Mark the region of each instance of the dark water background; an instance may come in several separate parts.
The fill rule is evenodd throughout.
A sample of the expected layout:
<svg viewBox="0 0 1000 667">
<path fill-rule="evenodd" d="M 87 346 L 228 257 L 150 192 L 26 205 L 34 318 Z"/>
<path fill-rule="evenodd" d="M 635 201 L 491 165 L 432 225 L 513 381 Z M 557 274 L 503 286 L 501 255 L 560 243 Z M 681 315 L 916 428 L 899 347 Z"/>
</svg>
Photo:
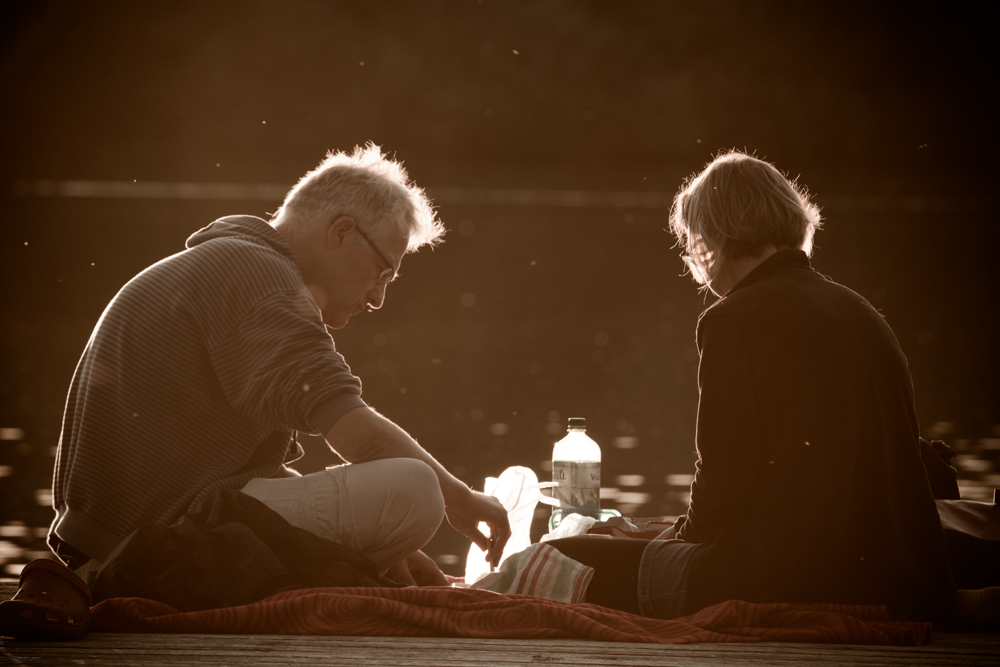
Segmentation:
<svg viewBox="0 0 1000 667">
<path fill-rule="evenodd" d="M 76 362 L 103 307 L 125 281 L 149 264 L 182 248 L 186 237 L 221 214 L 273 212 L 280 201 L 51 196 L 65 180 L 290 184 L 332 149 L 372 140 L 395 152 L 432 196 L 449 231 L 442 247 L 408 256 L 382 310 L 358 317 L 334 336 L 373 406 L 408 430 L 460 478 L 478 487 L 510 465 L 531 466 L 539 475 L 569 416 L 587 417 L 590 433 L 603 447 L 605 504 L 641 516 L 681 513 L 692 463 L 697 388 L 694 325 L 710 301 L 688 279 L 667 232 L 667 207 L 523 204 L 504 190 L 671 193 L 719 149 L 744 146 L 802 178 L 825 211 L 813 266 L 865 296 L 886 316 L 911 364 L 922 432 L 956 446 L 965 497 L 986 499 L 1000 483 L 997 227 L 995 71 L 987 44 L 995 16 L 959 3 L 946 10 L 792 3 L 546 2 L 337 3 L 256 1 L 240 3 L 14 3 L 4 9 L 0 264 L 0 559 L 10 575 L 45 550 L 41 538 L 53 512 L 46 504 L 65 393 Z M 426 550 L 456 574 L 468 545 L 445 526 Z M 314 440 L 298 469 L 307 473 L 338 461 Z M 499 192 L 491 203 L 463 203 L 462 192 Z"/>
</svg>

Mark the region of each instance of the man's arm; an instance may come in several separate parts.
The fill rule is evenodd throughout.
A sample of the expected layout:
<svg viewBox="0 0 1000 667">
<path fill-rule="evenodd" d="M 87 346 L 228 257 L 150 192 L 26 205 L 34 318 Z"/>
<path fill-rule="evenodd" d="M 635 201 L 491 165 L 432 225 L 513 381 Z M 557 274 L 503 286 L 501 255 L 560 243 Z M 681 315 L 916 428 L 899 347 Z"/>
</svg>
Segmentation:
<svg viewBox="0 0 1000 667">
<path fill-rule="evenodd" d="M 449 523 L 486 553 L 489 561 L 496 567 L 503 552 L 504 547 L 511 534 L 506 511 L 497 499 L 472 490 L 450 473 L 401 428 L 368 407 L 359 407 L 350 410 L 337 419 L 326 434 L 327 443 L 345 460 L 354 463 L 393 458 L 413 458 L 428 464 L 437 475 L 445 502 L 446 513 Z M 486 522 L 491 535 L 486 536 L 478 528 L 479 522 Z"/>
</svg>

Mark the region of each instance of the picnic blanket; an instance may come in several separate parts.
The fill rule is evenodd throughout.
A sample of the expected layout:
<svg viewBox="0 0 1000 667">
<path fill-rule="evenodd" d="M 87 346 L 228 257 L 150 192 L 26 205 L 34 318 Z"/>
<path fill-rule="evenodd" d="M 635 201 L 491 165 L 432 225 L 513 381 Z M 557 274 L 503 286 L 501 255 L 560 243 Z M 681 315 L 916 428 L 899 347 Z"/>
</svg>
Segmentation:
<svg viewBox="0 0 1000 667">
<path fill-rule="evenodd" d="M 675 620 L 651 619 L 591 604 L 571 604 L 583 598 L 592 570 L 563 556 L 548 545 L 532 545 L 479 584 L 493 589 L 443 587 L 398 588 L 396 583 L 379 581 L 372 562 L 290 524 L 258 501 L 237 492 L 220 492 L 211 504 L 168 527 L 137 531 L 106 560 L 92 589 L 91 631 L 180 633 L 462 637 L 467 638 L 568 638 L 623 642 L 676 643 L 777 641 L 855 644 L 918 645 L 930 640 L 930 624 L 889 621 L 884 607 L 823 604 L 755 604 L 732 600 Z"/>
<path fill-rule="evenodd" d="M 279 593 L 251 604 L 183 613 L 166 604 L 142 598 L 111 598 L 91 608 L 91 630 L 97 632 L 197 633 L 222 634 L 273 634 L 544 639 L 583 639 L 620 642 L 675 643 L 767 641 L 883 645 L 919 645 L 931 640 L 929 623 L 889 621 L 884 607 L 825 604 L 750 603 L 732 600 L 702 610 L 690 616 L 672 620 L 651 619 L 590 604 L 572 604 L 526 595 L 506 595 L 487 590 L 441 587 L 383 588 L 357 587 L 353 588 L 310 588 Z"/>
</svg>

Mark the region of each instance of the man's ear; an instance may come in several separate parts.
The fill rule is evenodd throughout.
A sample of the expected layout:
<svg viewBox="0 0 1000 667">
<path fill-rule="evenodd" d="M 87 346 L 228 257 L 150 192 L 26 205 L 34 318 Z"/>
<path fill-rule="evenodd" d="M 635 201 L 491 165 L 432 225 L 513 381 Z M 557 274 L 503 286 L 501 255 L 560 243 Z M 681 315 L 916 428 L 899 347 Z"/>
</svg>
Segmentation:
<svg viewBox="0 0 1000 667">
<path fill-rule="evenodd" d="M 328 249 L 334 250 L 339 248 L 343 245 L 348 234 L 356 228 L 356 224 L 354 220 L 351 216 L 341 216 L 334 221 L 328 231 L 326 240 Z"/>
</svg>

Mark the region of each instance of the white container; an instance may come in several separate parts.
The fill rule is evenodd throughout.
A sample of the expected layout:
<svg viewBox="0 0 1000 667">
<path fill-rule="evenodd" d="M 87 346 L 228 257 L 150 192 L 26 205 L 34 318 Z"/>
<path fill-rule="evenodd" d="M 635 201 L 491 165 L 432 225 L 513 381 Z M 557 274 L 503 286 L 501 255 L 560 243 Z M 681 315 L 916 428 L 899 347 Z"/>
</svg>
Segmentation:
<svg viewBox="0 0 1000 667">
<path fill-rule="evenodd" d="M 487 477 L 484 486 L 484 493 L 498 499 L 507 511 L 511 531 L 511 535 L 504 549 L 499 565 L 511 555 L 519 552 L 530 546 L 530 528 L 535 508 L 540 500 L 551 505 L 551 499 L 542 495 L 540 489 L 552 487 L 554 483 L 546 482 L 539 483 L 535 472 L 525 467 L 515 466 L 506 469 L 499 478 Z M 470 547 L 466 563 L 465 584 L 471 585 L 492 571 L 485 554 L 474 542 Z M 485 534 L 489 534 L 489 527 L 484 523 L 479 523 L 478 527 Z"/>
<path fill-rule="evenodd" d="M 586 424 L 584 418 L 569 418 L 568 423 L 568 434 L 554 445 L 552 459 L 553 482 L 559 483 L 557 487 L 553 488 L 553 498 L 559 500 L 559 509 L 563 515 L 571 510 L 586 515 L 597 516 L 600 508 L 600 479 L 601 451 L 599 445 L 586 434 Z"/>
</svg>

